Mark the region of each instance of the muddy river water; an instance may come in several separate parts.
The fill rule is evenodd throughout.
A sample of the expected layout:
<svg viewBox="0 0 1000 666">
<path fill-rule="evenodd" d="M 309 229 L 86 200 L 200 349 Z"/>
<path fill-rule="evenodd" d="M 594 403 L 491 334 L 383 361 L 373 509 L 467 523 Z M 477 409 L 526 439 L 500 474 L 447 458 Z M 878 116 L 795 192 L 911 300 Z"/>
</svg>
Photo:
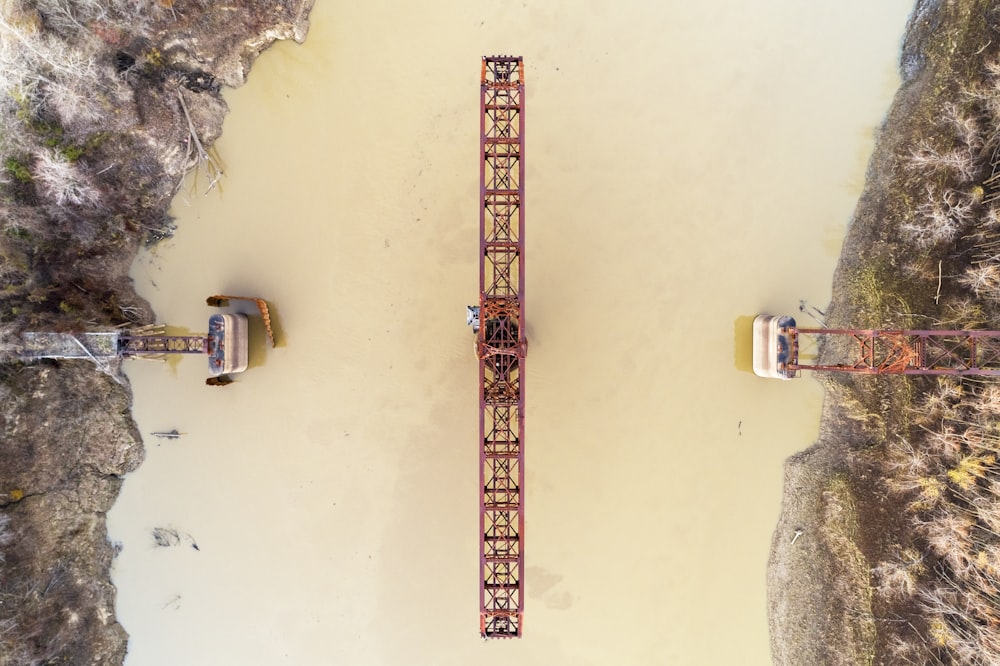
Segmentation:
<svg viewBox="0 0 1000 666">
<path fill-rule="evenodd" d="M 232 111 L 217 149 L 227 168 L 221 189 L 206 194 L 202 173 L 176 199 L 177 236 L 138 258 L 132 275 L 163 323 L 201 333 L 211 312 L 203 298 L 216 293 L 266 297 L 278 326 L 279 347 L 254 344 L 251 369 L 229 388 L 207 388 L 204 358 L 127 365 L 148 454 L 109 516 L 111 538 L 124 546 L 113 568 L 119 618 L 131 636 L 127 666 L 228 665 L 769 664 L 764 569 L 782 492 L 782 460 L 816 437 L 822 392 L 812 379 L 774 383 L 749 373 L 749 317 L 761 311 L 797 314 L 800 302 L 824 308 L 840 243 L 860 189 L 874 134 L 898 85 L 896 63 L 909 2 L 761 0 L 482 3 L 446 0 L 429 3 L 317 3 L 306 45 L 282 44 L 262 55 L 244 88 L 226 93 Z M 477 301 L 479 56 L 492 52 L 524 55 L 527 81 L 527 367 L 526 616 L 523 640 L 482 643 L 478 633 L 477 367 L 464 307 Z M 156 546 L 153 528 L 176 530 L 178 545 Z M 159 439 L 147 433 L 177 428 L 181 438 Z"/>
</svg>

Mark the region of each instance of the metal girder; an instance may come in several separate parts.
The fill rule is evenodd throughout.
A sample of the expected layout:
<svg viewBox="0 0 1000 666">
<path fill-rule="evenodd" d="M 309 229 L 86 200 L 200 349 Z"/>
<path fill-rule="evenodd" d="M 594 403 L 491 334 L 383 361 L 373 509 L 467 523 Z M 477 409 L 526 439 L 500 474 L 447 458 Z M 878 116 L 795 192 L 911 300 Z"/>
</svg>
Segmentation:
<svg viewBox="0 0 1000 666">
<path fill-rule="evenodd" d="M 808 370 L 849 372 L 865 374 L 945 375 L 1000 376 L 1000 331 L 963 330 L 870 330 L 789 328 L 792 344 L 792 362 L 788 365 L 789 371 Z M 798 358 L 799 338 L 808 335 L 820 340 L 836 337 L 853 339 L 853 344 L 843 346 L 854 350 L 854 356 L 844 359 L 843 363 L 825 365 L 800 363 Z"/>
<path fill-rule="evenodd" d="M 119 340 L 119 348 L 121 356 L 125 357 L 137 355 L 178 354 L 203 354 L 207 352 L 207 339 L 203 336 L 121 336 Z"/>
<path fill-rule="evenodd" d="M 479 361 L 480 389 L 480 633 L 485 638 L 512 638 L 522 636 L 524 596 L 523 561 L 524 509 L 524 362 L 527 350 L 524 328 L 524 71 L 522 57 L 492 56 L 483 58 L 481 78 L 480 223 L 480 309 L 476 348 Z"/>
</svg>

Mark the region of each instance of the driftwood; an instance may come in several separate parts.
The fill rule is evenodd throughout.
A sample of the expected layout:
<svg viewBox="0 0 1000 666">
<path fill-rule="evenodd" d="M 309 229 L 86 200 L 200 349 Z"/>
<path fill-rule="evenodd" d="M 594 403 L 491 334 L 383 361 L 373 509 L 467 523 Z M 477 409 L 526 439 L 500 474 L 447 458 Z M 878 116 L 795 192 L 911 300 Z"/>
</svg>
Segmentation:
<svg viewBox="0 0 1000 666">
<path fill-rule="evenodd" d="M 190 160 L 193 165 L 205 164 L 208 172 L 209 183 L 206 194 L 214 188 L 223 175 L 223 170 L 220 164 L 203 145 L 198 136 L 197 130 L 191 117 L 184 99 L 182 91 L 178 90 L 177 95 L 183 113 L 188 125 L 190 142 L 188 147 Z"/>
<path fill-rule="evenodd" d="M 192 548 L 200 551 L 198 544 L 190 534 L 185 532 L 180 532 L 173 528 L 157 527 L 152 529 L 152 535 L 156 546 L 161 547 L 172 547 L 181 545 L 185 541 L 189 542 Z"/>
</svg>

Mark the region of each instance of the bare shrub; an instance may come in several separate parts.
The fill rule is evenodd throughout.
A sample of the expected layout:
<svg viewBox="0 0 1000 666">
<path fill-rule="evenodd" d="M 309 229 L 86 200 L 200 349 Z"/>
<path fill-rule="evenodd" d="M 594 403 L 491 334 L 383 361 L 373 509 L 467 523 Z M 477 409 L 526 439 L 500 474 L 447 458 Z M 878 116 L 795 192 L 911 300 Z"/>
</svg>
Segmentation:
<svg viewBox="0 0 1000 666">
<path fill-rule="evenodd" d="M 984 70 L 986 81 L 981 84 L 972 84 L 964 88 L 963 92 L 965 97 L 981 104 L 992 119 L 1000 118 L 1000 59 L 995 56 L 984 61 Z"/>
<path fill-rule="evenodd" d="M 59 151 L 51 149 L 39 151 L 35 161 L 33 175 L 43 194 L 58 206 L 73 205 L 79 206 L 97 204 L 100 199 L 99 193 L 82 172 Z"/>
<path fill-rule="evenodd" d="M 957 176 L 962 182 L 968 182 L 974 179 L 978 171 L 975 152 L 968 146 L 963 146 L 945 150 L 941 150 L 931 145 L 929 141 L 925 139 L 919 142 L 909 155 L 908 162 L 913 169 L 921 173 L 925 173 Z"/>
<path fill-rule="evenodd" d="M 46 107 L 49 111 L 59 118 L 64 126 L 80 125 L 88 127 L 103 118 L 104 114 L 95 97 L 94 90 L 86 90 L 76 85 L 55 85 L 44 88 L 44 99 Z"/>
<path fill-rule="evenodd" d="M 995 83 L 1000 81 L 1000 57 L 995 55 L 992 57 L 986 58 L 984 62 L 984 70 L 988 79 L 992 80 Z"/>
<path fill-rule="evenodd" d="M 954 133 L 956 137 L 969 151 L 971 156 L 982 147 L 984 142 L 980 123 L 975 115 L 967 112 L 954 102 L 948 102 L 943 105 L 941 118 Z"/>
<path fill-rule="evenodd" d="M 984 384 L 975 394 L 976 398 L 972 405 L 978 413 L 986 417 L 995 417 L 1000 416 L 1000 385 L 994 383 Z"/>
<path fill-rule="evenodd" d="M 995 378 L 940 379 L 936 387 L 920 391 L 898 433 L 880 452 L 878 464 L 884 486 L 904 509 L 910 528 L 893 532 L 892 550 L 879 552 L 871 570 L 873 587 L 890 617 L 908 617 L 898 627 L 888 625 L 881 654 L 885 664 L 1000 665 L 1000 381 Z M 941 285 L 941 276 L 949 288 L 936 292 L 933 312 L 924 312 L 936 327 L 952 329 L 995 329 L 1000 305 L 1000 205 L 1000 129 L 1000 55 L 985 57 L 982 82 L 968 85 L 938 107 L 937 119 L 921 130 L 924 136 L 900 152 L 908 198 L 899 228 L 903 243 L 916 257 L 903 261 L 910 283 Z M 993 363 L 993 349 L 983 349 L 983 358 Z M 909 622 L 915 609 L 921 620 Z"/>
<path fill-rule="evenodd" d="M 95 73 L 96 64 L 92 54 L 83 49 L 78 48 L 79 44 L 71 46 L 56 34 L 42 29 L 41 17 L 35 8 L 12 0 L 7 0 L 0 8 L 0 31 L 8 37 L 4 42 L 13 42 L 21 48 L 15 50 L 19 57 L 13 60 L 31 68 L 26 71 L 23 67 L 20 71 L 43 81 L 51 82 L 53 77 L 64 76 L 91 80 Z"/>
<path fill-rule="evenodd" d="M 1000 664 L 1000 606 L 997 602 L 1000 589 L 1000 470 L 997 465 L 997 453 L 1000 448 L 1000 431 L 996 426 L 996 416 L 1000 408 L 1000 385 L 986 382 L 966 384 L 942 379 L 927 400 L 949 406 L 949 412 L 934 429 L 926 427 L 922 440 L 895 444 L 884 466 L 887 487 L 910 485 L 916 493 L 922 492 L 916 479 L 933 479 L 936 483 L 936 501 L 913 501 L 908 508 L 919 542 L 929 558 L 927 567 L 918 568 L 919 556 L 904 554 L 880 563 L 872 572 L 875 588 L 884 598 L 896 601 L 916 598 L 929 627 L 929 635 L 920 639 L 927 650 L 939 650 L 956 664 Z M 918 644 L 912 636 L 910 641 L 900 641 L 896 646 L 901 655 L 908 655 L 906 644 Z"/>
<path fill-rule="evenodd" d="M 919 407 L 913 410 L 919 417 L 919 421 L 930 422 L 937 424 L 944 420 L 951 420 L 956 414 L 957 403 L 962 394 L 947 377 L 939 377 L 937 388 L 924 395 Z"/>
<path fill-rule="evenodd" d="M 938 460 L 947 463 L 955 462 L 960 458 L 963 452 L 963 439 L 953 426 L 947 425 L 938 430 L 927 430 L 925 438 L 925 445 L 930 455 L 934 456 Z"/>
<path fill-rule="evenodd" d="M 901 229 L 914 243 L 923 248 L 927 248 L 953 242 L 958 238 L 975 217 L 974 201 L 971 196 L 953 189 L 946 189 L 940 193 L 936 185 L 928 184 L 926 188 L 927 199 L 917 207 L 917 217 L 915 221 L 901 225 Z"/>
<path fill-rule="evenodd" d="M 984 530 L 993 535 L 1000 535 L 1000 505 L 997 501 L 1000 497 L 996 493 L 1000 488 L 996 487 L 998 482 L 994 481 L 989 484 L 991 487 L 985 496 L 976 498 L 973 505 L 975 516 Z M 981 566 L 986 570 L 995 571 L 1000 561 L 996 558 L 1000 556 L 1000 549 L 989 548 L 983 551 Z"/>
<path fill-rule="evenodd" d="M 909 440 L 899 438 L 887 452 L 887 458 L 883 464 L 886 471 L 891 472 L 893 478 L 898 476 L 911 477 L 919 477 L 927 474 L 931 464 L 932 459 L 925 450 L 914 446 Z"/>
<path fill-rule="evenodd" d="M 14 538 L 9 526 L 9 515 L 5 514 L 0 514 L 0 563 L 5 562 L 5 553 L 4 548 L 12 543 Z"/>
<path fill-rule="evenodd" d="M 892 659 L 892 663 L 904 666 L 922 666 L 927 663 L 925 656 L 923 652 L 926 648 L 921 649 L 920 644 L 907 638 L 894 634 L 889 637 L 887 647 L 887 651 Z"/>
<path fill-rule="evenodd" d="M 917 209 L 930 217 L 941 215 L 946 216 L 957 224 L 964 227 L 975 219 L 974 201 L 971 195 L 954 189 L 946 189 L 938 196 L 933 186 L 927 186 L 928 201 Z"/>
<path fill-rule="evenodd" d="M 945 508 L 935 512 L 929 520 L 917 523 L 933 553 L 947 563 L 953 572 L 959 575 L 963 574 L 973 565 L 976 556 L 971 537 L 972 529 L 975 522 L 971 516 L 949 510 Z"/>
<path fill-rule="evenodd" d="M 41 15 L 34 7 L 16 0 L 6 0 L 0 7 L 0 99 L 7 107 L 5 115 L 8 122 L 24 124 L 39 116 L 44 109 L 68 122 L 81 119 L 93 121 L 99 117 L 100 111 L 95 94 L 101 88 L 101 78 L 95 55 L 97 45 L 89 32 L 82 32 L 72 44 L 54 32 L 43 29 Z M 25 148 L 22 135 L 9 136 L 9 128 L 5 128 L 5 143 L 16 142 L 17 137 L 21 138 L 20 148 Z"/>
<path fill-rule="evenodd" d="M 876 591 L 881 595 L 889 599 L 908 598 L 916 594 L 918 587 L 918 578 L 926 569 L 923 556 L 914 549 L 906 549 L 891 560 L 881 562 L 872 571 L 876 584 Z"/>
<path fill-rule="evenodd" d="M 942 318 L 936 321 L 936 326 L 941 328 L 958 329 L 974 329 L 983 328 L 991 318 L 984 310 L 983 304 L 969 297 L 963 298 L 950 298 L 942 304 Z"/>
<path fill-rule="evenodd" d="M 90 30 L 86 25 L 95 21 L 106 21 L 109 17 L 108 3 L 95 0 L 36 0 L 36 6 L 38 10 L 45 18 L 46 26 L 65 36 L 78 36 L 82 33 L 89 35 Z"/>
<path fill-rule="evenodd" d="M 977 262 L 967 267 L 957 281 L 963 286 L 973 291 L 976 296 L 982 298 L 991 297 L 1000 287 L 1000 265 L 992 262 Z"/>
<path fill-rule="evenodd" d="M 983 230 L 994 231 L 1000 227 L 1000 210 L 993 207 L 988 207 L 983 212 L 977 223 L 985 229 Z M 995 236 L 992 240 L 995 242 Z"/>
</svg>

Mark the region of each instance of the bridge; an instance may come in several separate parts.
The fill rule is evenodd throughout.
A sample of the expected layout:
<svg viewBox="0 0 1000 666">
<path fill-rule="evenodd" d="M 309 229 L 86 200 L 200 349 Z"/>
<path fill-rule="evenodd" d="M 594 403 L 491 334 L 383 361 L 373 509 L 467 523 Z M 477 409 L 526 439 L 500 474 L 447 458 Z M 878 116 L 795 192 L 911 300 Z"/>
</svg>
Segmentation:
<svg viewBox="0 0 1000 666">
<path fill-rule="evenodd" d="M 791 316 L 758 315 L 754 320 L 753 369 L 758 376 L 781 379 L 790 379 L 798 376 L 800 371 L 816 371 L 871 374 L 986 376 L 1000 376 L 1000 331 L 976 330 L 902 330 L 799 328 Z M 807 340 L 815 349 L 826 344 L 832 351 L 830 361 L 822 364 L 800 359 L 800 352 Z"/>
<path fill-rule="evenodd" d="M 513 638 L 522 636 L 524 597 L 524 514 L 523 509 L 524 469 L 524 363 L 527 351 L 524 302 L 525 267 L 524 250 L 524 65 L 521 57 L 495 56 L 482 58 L 480 126 L 480 242 L 479 246 L 480 306 L 469 308 L 468 322 L 476 334 L 476 351 L 479 363 L 480 533 L 480 632 L 483 638 Z"/>
<path fill-rule="evenodd" d="M 249 357 L 248 321 L 246 314 L 216 314 L 209 316 L 207 335 L 172 336 L 162 335 L 163 326 L 147 326 L 132 330 L 121 329 L 91 332 L 26 332 L 21 334 L 19 356 L 25 360 L 48 359 L 89 359 L 104 371 L 110 372 L 109 361 L 119 359 L 181 354 L 208 355 L 209 371 L 212 377 L 207 383 L 215 385 L 229 383 L 223 375 L 235 374 L 247 370 Z M 272 347 L 276 344 L 269 308 L 265 300 L 253 297 L 217 295 L 206 298 L 208 306 L 223 307 L 233 300 L 249 301 L 254 303 L 261 315 L 267 335 Z"/>
</svg>

